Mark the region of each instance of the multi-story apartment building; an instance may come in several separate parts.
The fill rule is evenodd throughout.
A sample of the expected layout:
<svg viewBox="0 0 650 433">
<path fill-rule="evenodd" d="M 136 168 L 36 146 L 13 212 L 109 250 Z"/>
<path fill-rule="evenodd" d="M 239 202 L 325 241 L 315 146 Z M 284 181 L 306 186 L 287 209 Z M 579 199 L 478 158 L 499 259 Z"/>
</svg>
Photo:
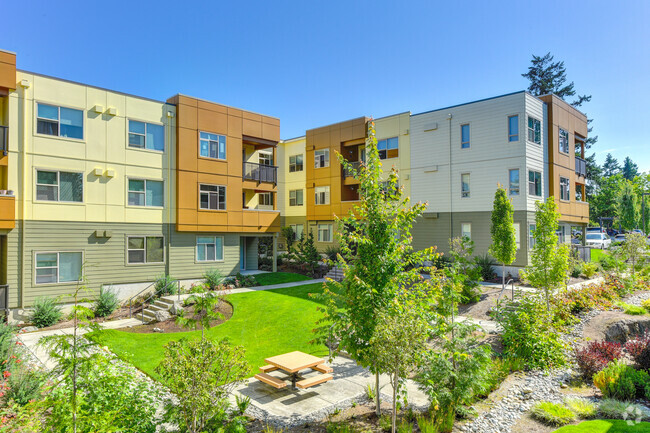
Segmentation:
<svg viewBox="0 0 650 433">
<path fill-rule="evenodd" d="M 307 205 L 306 200 L 306 162 L 305 158 L 306 148 L 306 138 L 304 136 L 281 141 L 277 148 L 278 152 L 278 207 L 281 211 L 281 227 L 291 227 L 297 239 L 305 233 Z M 286 249 L 284 241 L 279 245 L 279 249 Z"/>
<path fill-rule="evenodd" d="M 257 238 L 276 235 L 280 228 L 279 212 L 275 207 L 276 184 L 275 147 L 279 139 L 279 119 L 179 95 L 162 102 L 15 69 L 15 54 L 1 52 L 0 57 L 0 139 L 5 153 L 0 159 L 0 238 L 2 246 L 1 283 L 8 285 L 8 308 L 20 309 L 31 306 L 37 296 L 53 296 L 65 303 L 82 278 L 93 296 L 101 286 L 112 286 L 124 299 L 148 286 L 158 275 L 167 274 L 188 282 L 200 278 L 203 272 L 216 268 L 227 275 L 243 269 L 257 269 Z"/>
</svg>

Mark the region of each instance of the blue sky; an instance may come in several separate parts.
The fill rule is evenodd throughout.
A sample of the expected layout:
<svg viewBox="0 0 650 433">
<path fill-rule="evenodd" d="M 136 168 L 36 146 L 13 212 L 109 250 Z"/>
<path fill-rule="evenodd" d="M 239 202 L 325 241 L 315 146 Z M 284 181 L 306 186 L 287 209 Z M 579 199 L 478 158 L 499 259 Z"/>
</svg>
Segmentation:
<svg viewBox="0 0 650 433">
<path fill-rule="evenodd" d="M 364 115 L 379 117 L 405 111 L 420 112 L 524 89 L 528 84 L 520 74 L 526 71 L 532 54 L 551 53 L 566 63 L 569 80 L 576 82 L 576 91 L 594 96 L 582 109 L 594 120 L 593 127 L 600 140 L 593 149 L 601 163 L 608 151 L 622 161 L 628 154 L 645 171 L 650 171 L 650 137 L 644 132 L 650 112 L 650 4 L 647 0 L 625 1 L 432 1 L 205 1 L 62 2 L 22 0 L 13 19 L 4 20 L 0 47 L 18 53 L 18 68 L 162 100 L 179 92 L 281 118 L 281 137 L 301 136 L 307 129 Z"/>
</svg>

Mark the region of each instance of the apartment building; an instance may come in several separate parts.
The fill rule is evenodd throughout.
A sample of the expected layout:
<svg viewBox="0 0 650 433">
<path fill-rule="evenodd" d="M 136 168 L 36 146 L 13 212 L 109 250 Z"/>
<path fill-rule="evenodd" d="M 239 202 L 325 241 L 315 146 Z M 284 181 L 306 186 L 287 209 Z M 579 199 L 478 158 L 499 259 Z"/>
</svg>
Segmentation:
<svg viewBox="0 0 650 433">
<path fill-rule="evenodd" d="M 101 286 L 112 286 L 124 300 L 149 286 L 156 277 L 166 273 L 189 284 L 207 270 L 217 268 L 227 275 L 243 269 L 257 269 L 257 243 L 260 236 L 273 237 L 280 231 L 280 212 L 276 209 L 277 175 L 275 148 L 279 138 L 279 119 L 180 95 L 163 102 L 15 69 L 15 54 L 0 51 L 0 143 L 4 146 L 0 162 L 0 241 L 2 255 L 0 276 L 9 308 L 18 310 L 30 306 L 38 296 L 49 296 L 67 302 L 80 281 L 88 287 L 87 297 L 96 296 Z"/>
</svg>

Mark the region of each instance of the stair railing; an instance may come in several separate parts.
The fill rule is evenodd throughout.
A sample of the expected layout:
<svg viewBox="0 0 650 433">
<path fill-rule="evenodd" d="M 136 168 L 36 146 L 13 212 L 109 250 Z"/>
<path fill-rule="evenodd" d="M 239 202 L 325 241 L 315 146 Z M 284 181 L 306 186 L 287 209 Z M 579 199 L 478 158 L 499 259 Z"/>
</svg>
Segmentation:
<svg viewBox="0 0 650 433">
<path fill-rule="evenodd" d="M 129 306 L 129 318 L 132 318 L 132 306 L 133 302 L 132 301 L 150 288 L 156 283 L 152 281 L 152 283 L 148 285 L 143 289 L 141 291 L 134 295 L 127 301 Z M 144 306 L 144 301 L 143 304 Z"/>
<path fill-rule="evenodd" d="M 498 309 L 499 311 L 500 300 L 504 292 L 508 287 L 509 284 L 511 287 L 511 298 L 513 302 L 514 300 L 515 293 L 514 286 L 514 279 L 509 279 L 505 284 L 499 294 L 495 303 L 497 311 L 497 315 L 499 314 Z"/>
</svg>

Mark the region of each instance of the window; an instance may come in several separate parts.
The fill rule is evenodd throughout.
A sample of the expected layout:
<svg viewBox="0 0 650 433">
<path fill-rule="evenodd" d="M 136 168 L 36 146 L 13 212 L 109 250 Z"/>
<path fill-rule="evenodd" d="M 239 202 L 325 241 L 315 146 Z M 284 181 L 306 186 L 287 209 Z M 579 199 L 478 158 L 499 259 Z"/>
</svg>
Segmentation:
<svg viewBox="0 0 650 433">
<path fill-rule="evenodd" d="M 289 226 L 293 229 L 294 235 L 294 240 L 302 239 L 304 227 L 303 224 L 292 224 Z"/>
<path fill-rule="evenodd" d="M 37 170 L 36 189 L 36 200 L 67 202 L 83 202 L 83 173 L 78 173 L 51 171 Z"/>
<path fill-rule="evenodd" d="M 264 152 L 259 152 L 259 164 L 262 165 L 272 166 L 273 164 L 273 155 L 272 153 Z"/>
<path fill-rule="evenodd" d="M 570 199 L 570 187 L 569 180 L 568 178 L 560 177 L 560 200 L 569 201 Z"/>
<path fill-rule="evenodd" d="M 317 238 L 319 242 L 332 242 L 332 224 L 318 224 L 318 234 Z"/>
<path fill-rule="evenodd" d="M 302 154 L 300 155 L 290 156 L 289 159 L 289 172 L 298 172 L 303 171 L 303 156 Z"/>
<path fill-rule="evenodd" d="M 219 236 L 197 236 L 196 256 L 196 260 L 201 262 L 208 261 L 223 261 L 223 237 Z"/>
<path fill-rule="evenodd" d="M 324 149 L 322 150 L 316 150 L 314 156 L 315 154 L 315 168 L 321 168 L 328 167 L 329 165 L 329 149 Z"/>
<path fill-rule="evenodd" d="M 529 237 L 528 241 L 529 249 L 532 249 L 535 245 L 535 241 L 534 234 L 536 229 L 536 225 L 534 224 L 529 224 Z"/>
<path fill-rule="evenodd" d="M 384 195 L 389 194 L 396 194 L 399 190 L 399 183 L 397 182 L 393 185 L 392 186 L 390 180 L 386 180 L 388 181 L 382 181 L 381 184 L 381 188 Z"/>
<path fill-rule="evenodd" d="M 461 237 L 463 237 L 471 240 L 471 223 L 462 223 L 461 226 Z"/>
<path fill-rule="evenodd" d="M 266 193 L 259 193 L 259 205 L 262 206 L 273 206 L 273 193 L 269 192 L 264 192 Z"/>
<path fill-rule="evenodd" d="M 200 200 L 200 209 L 219 210 L 226 210 L 226 187 L 217 185 L 200 184 L 199 188 Z"/>
<path fill-rule="evenodd" d="M 515 116 L 509 116 L 508 119 L 508 141 L 511 142 L 518 141 L 519 139 L 519 126 L 518 115 L 513 115 Z"/>
<path fill-rule="evenodd" d="M 202 157 L 225 160 L 226 158 L 226 136 L 204 132 L 200 132 L 200 156 Z"/>
<path fill-rule="evenodd" d="M 399 156 L 398 150 L 399 146 L 399 141 L 397 136 L 392 138 L 384 139 L 377 141 L 377 146 L 380 159 L 394 158 Z M 362 159 L 365 160 L 365 152 Z"/>
<path fill-rule="evenodd" d="M 330 200 L 330 187 L 328 186 L 322 186 L 320 187 L 315 187 L 315 203 L 316 205 L 320 205 L 329 204 Z"/>
<path fill-rule="evenodd" d="M 580 202 L 584 201 L 584 184 L 575 183 L 575 199 Z"/>
<path fill-rule="evenodd" d="M 461 125 L 461 148 L 463 149 L 470 148 L 470 125 L 468 124 L 463 124 L 465 125 Z"/>
<path fill-rule="evenodd" d="M 540 121 L 532 117 L 528 117 L 528 140 L 537 144 L 541 144 L 541 125 Z"/>
<path fill-rule="evenodd" d="M 79 139 L 83 139 L 83 111 L 81 110 L 42 104 L 39 103 L 37 109 L 37 133 L 42 134 Z"/>
<path fill-rule="evenodd" d="M 541 196 L 542 192 L 541 173 L 534 171 L 529 171 L 529 195 L 537 196 Z"/>
<path fill-rule="evenodd" d="M 164 263 L 164 238 L 161 236 L 132 236 L 127 238 L 127 263 L 132 264 L 159 263 Z"/>
<path fill-rule="evenodd" d="M 466 198 L 470 197 L 470 174 L 468 173 L 463 173 L 465 174 L 461 174 L 461 196 L 462 198 Z"/>
<path fill-rule="evenodd" d="M 559 151 L 567 154 L 569 153 L 569 136 L 568 132 L 561 128 L 559 130 Z"/>
<path fill-rule="evenodd" d="M 163 207 L 164 187 L 163 181 L 159 181 L 139 179 L 128 179 L 128 205 L 133 206 Z"/>
<path fill-rule="evenodd" d="M 515 223 L 513 224 L 514 228 L 516 244 L 516 249 L 519 250 L 520 248 L 520 223 Z"/>
<path fill-rule="evenodd" d="M 290 190 L 289 193 L 289 206 L 303 206 L 303 191 L 304 190 L 301 189 L 297 190 Z"/>
<path fill-rule="evenodd" d="M 164 151 L 164 126 L 160 125 L 131 120 L 129 120 L 129 127 L 128 146 L 141 149 L 146 149 L 160 151 Z"/>
<path fill-rule="evenodd" d="M 82 252 L 44 252 L 35 254 L 35 284 L 45 284 L 71 282 L 75 282 L 80 280 L 82 269 Z"/>
<path fill-rule="evenodd" d="M 519 169 L 513 169 L 509 170 L 509 194 L 512 195 L 519 195 L 520 191 L 520 182 Z"/>
</svg>

